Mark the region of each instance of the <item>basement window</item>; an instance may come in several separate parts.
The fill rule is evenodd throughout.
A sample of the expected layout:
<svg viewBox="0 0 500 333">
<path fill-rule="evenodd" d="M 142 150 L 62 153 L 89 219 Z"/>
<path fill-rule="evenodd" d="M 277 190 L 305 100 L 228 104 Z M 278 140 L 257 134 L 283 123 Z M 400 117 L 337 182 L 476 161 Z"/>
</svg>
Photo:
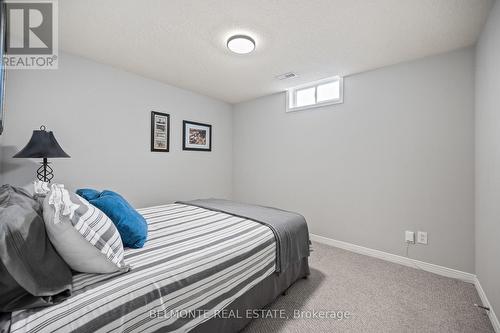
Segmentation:
<svg viewBox="0 0 500 333">
<path fill-rule="evenodd" d="M 287 90 L 287 112 L 303 110 L 311 108 L 324 106 L 334 104 L 338 104 L 343 102 L 343 77 L 336 76 L 296 87 Z"/>
</svg>

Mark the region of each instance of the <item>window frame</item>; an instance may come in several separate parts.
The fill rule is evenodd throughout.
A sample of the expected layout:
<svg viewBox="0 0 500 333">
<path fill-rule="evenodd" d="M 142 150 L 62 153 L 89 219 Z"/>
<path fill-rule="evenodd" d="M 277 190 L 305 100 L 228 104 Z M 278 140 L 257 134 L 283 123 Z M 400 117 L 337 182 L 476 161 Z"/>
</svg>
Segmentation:
<svg viewBox="0 0 500 333">
<path fill-rule="evenodd" d="M 331 77 L 297 86 L 287 89 L 286 94 L 286 112 L 291 112 L 300 111 L 308 109 L 343 103 L 343 77 L 339 76 Z M 311 88 L 315 88 L 315 101 L 317 101 L 317 90 L 318 86 L 330 83 L 339 81 L 339 98 L 325 101 L 308 105 L 298 107 L 296 106 L 291 106 L 291 102 L 296 105 L 297 92 L 306 89 Z"/>
</svg>

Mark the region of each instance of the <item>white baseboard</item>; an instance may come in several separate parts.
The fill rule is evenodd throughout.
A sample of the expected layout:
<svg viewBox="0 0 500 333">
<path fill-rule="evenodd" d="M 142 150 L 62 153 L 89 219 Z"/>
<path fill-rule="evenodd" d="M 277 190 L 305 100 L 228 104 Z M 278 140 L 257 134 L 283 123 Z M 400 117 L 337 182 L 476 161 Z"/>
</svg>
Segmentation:
<svg viewBox="0 0 500 333">
<path fill-rule="evenodd" d="M 476 277 L 474 284 L 477 290 L 482 302 L 482 305 L 491 309 L 488 311 L 488 315 L 492 324 L 493 327 L 496 333 L 500 333 L 500 323 L 488 300 L 488 299 L 478 279 Z"/>
<path fill-rule="evenodd" d="M 392 262 L 415 268 L 421 269 L 430 272 L 440 275 L 461 280 L 470 283 L 475 283 L 477 277 L 473 274 L 421 261 L 373 249 L 341 241 L 336 240 L 313 234 L 310 234 L 311 240 L 343 249 L 353 252 Z"/>
<path fill-rule="evenodd" d="M 481 300 L 484 306 L 490 308 L 488 314 L 495 332 L 500 333 L 500 325 L 498 319 L 489 302 L 484 291 L 481 286 L 475 274 L 465 272 L 449 268 L 442 266 L 424 262 L 401 256 L 361 246 L 345 242 L 332 239 L 314 234 L 310 234 L 310 239 L 316 242 L 340 248 L 349 251 L 373 257 L 411 267 L 420 269 L 440 275 L 457 279 L 474 284 Z"/>
</svg>

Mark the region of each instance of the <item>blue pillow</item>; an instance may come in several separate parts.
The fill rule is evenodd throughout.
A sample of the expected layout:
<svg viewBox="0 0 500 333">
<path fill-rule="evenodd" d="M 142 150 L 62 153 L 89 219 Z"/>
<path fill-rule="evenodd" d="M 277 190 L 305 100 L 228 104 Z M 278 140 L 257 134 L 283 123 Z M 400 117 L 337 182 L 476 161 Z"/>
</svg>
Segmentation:
<svg viewBox="0 0 500 333">
<path fill-rule="evenodd" d="M 113 221 L 119 232 L 124 246 L 131 248 L 142 248 L 146 242 L 148 229 L 147 223 L 142 215 L 141 215 L 120 195 L 112 191 L 106 190 L 100 193 L 96 190 L 84 189 L 79 189 L 76 193 L 84 198 L 102 211 Z M 96 198 L 95 195 L 96 192 L 100 194 Z"/>
<path fill-rule="evenodd" d="M 78 189 L 76 193 L 88 201 L 95 199 L 97 199 L 100 195 L 102 193 L 94 189 L 90 189 L 84 188 L 86 189 Z"/>
</svg>

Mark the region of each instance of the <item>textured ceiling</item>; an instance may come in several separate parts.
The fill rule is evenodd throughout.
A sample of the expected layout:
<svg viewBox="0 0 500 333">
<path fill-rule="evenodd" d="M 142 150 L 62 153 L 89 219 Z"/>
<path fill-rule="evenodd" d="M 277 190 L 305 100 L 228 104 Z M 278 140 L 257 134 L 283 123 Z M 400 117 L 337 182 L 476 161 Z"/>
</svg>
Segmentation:
<svg viewBox="0 0 500 333">
<path fill-rule="evenodd" d="M 62 50 L 148 77 L 232 103 L 236 103 L 283 90 L 288 87 L 333 75 L 346 75 L 464 47 L 474 44 L 486 19 L 493 0 L 145 0 L 63 0 L 59 2 L 60 30 L 60 46 Z M 249 55 L 235 55 L 226 50 L 225 43 L 229 36 L 242 33 L 251 35 L 257 42 L 256 51 Z M 296 72 L 300 77 L 283 81 L 276 80 L 276 76 L 290 71 Z"/>
</svg>

